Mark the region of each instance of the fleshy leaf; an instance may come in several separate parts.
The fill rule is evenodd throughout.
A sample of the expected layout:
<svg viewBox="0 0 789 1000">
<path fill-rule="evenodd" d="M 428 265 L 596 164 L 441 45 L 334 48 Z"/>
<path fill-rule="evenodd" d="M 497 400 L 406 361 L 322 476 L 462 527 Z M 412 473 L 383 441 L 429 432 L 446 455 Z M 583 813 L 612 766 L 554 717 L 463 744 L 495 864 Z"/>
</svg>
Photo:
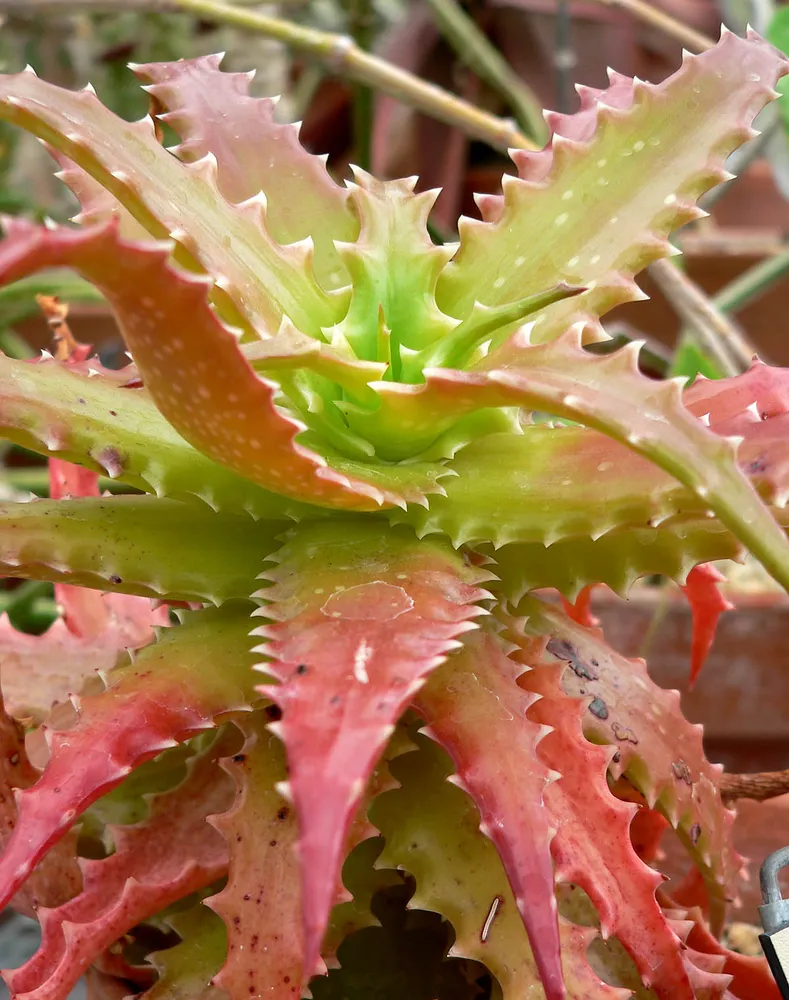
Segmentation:
<svg viewBox="0 0 789 1000">
<path fill-rule="evenodd" d="M 549 426 L 540 424 L 524 427 L 521 433 L 492 433 L 468 443 L 450 461 L 454 475 L 441 481 L 446 495 L 431 498 L 429 507 L 392 513 L 392 521 L 408 521 L 421 537 L 435 531 L 449 535 L 455 545 L 477 541 L 492 541 L 496 546 L 518 541 L 552 545 L 561 539 L 582 536 L 598 537 L 613 529 L 659 522 L 680 511 L 700 510 L 700 503 L 674 479 L 653 464 L 597 431 L 577 426 Z"/>
<path fill-rule="evenodd" d="M 539 543 L 509 544 L 495 552 L 496 574 L 502 584 L 492 583 L 489 588 L 516 604 L 529 589 L 552 588 L 557 590 L 573 601 L 584 586 L 602 582 L 622 596 L 627 596 L 632 584 L 641 577 L 659 574 L 683 584 L 694 565 L 722 559 L 743 560 L 744 550 L 734 536 L 715 519 L 680 515 L 654 528 L 628 528 L 610 531 L 598 538 L 577 538 L 564 540 L 547 547 Z M 789 524 L 789 518 L 784 511 L 776 511 L 781 523 Z"/>
<path fill-rule="evenodd" d="M 300 996 L 305 974 L 303 962 L 303 928 L 298 857 L 295 852 L 299 828 L 294 811 L 274 787 L 288 775 L 282 745 L 265 727 L 270 718 L 263 709 L 239 723 L 247 738 L 241 751 L 224 763 L 225 770 L 235 778 L 239 790 L 234 808 L 211 821 L 228 843 L 230 862 L 228 885 L 219 893 L 205 902 L 224 920 L 228 934 L 227 960 L 212 980 L 234 1000 L 265 994 L 273 1000 L 289 1000 Z"/>
<path fill-rule="evenodd" d="M 554 663 L 545 666 L 530 655 L 522 658 L 531 669 L 522 674 L 518 683 L 537 697 L 528 712 L 532 721 L 552 728 L 538 746 L 538 758 L 560 775 L 545 791 L 545 808 L 557 830 L 551 845 L 558 882 L 577 885 L 588 894 L 598 913 L 604 939 L 614 935 L 632 956 L 645 984 L 666 1000 L 693 999 L 693 991 L 681 957 L 681 944 L 667 922 L 654 895 L 663 877 L 639 859 L 630 841 L 630 827 L 636 807 L 617 800 L 609 789 L 606 776 L 613 750 L 593 745 L 584 738 L 580 723 L 585 706 L 563 692 L 558 681 L 563 670 Z"/>
<path fill-rule="evenodd" d="M 221 836 L 205 821 L 210 814 L 227 809 L 234 797 L 232 783 L 217 765 L 217 758 L 239 742 L 233 730 L 220 735 L 207 750 L 190 761 L 186 778 L 177 788 L 154 798 L 149 819 L 132 827 L 110 827 L 116 851 L 104 860 L 81 860 L 84 884 L 82 893 L 58 908 L 38 911 L 43 936 L 37 953 L 21 967 L 3 974 L 14 996 L 31 1000 L 65 1000 L 80 976 L 102 951 L 139 923 L 183 897 L 203 888 L 223 875 L 227 867 L 227 848 Z"/>
<path fill-rule="evenodd" d="M 424 418 L 436 428 L 447 421 L 446 413 L 491 406 L 525 406 L 577 421 L 612 436 L 670 473 L 686 486 L 744 542 L 778 581 L 789 586 L 789 543 L 735 460 L 740 440 L 716 436 L 683 407 L 680 385 L 673 381 L 655 382 L 638 373 L 636 343 L 606 356 L 593 356 L 582 350 L 580 326 L 554 342 L 522 348 L 503 369 L 474 373 L 428 371 L 425 387 L 398 386 L 389 400 L 398 403 L 397 420 L 407 421 L 413 416 L 412 405 L 418 406 L 420 423 Z"/>
<path fill-rule="evenodd" d="M 691 607 L 693 626 L 689 686 L 693 686 L 698 677 L 713 643 L 718 622 L 721 615 L 728 610 L 732 610 L 734 606 L 719 590 L 718 584 L 725 579 L 722 573 L 711 566 L 696 566 L 690 571 L 683 589 Z"/>
<path fill-rule="evenodd" d="M 275 121 L 275 99 L 250 97 L 249 84 L 254 74 L 220 72 L 221 56 L 211 55 L 171 62 L 131 66 L 136 76 L 148 84 L 145 88 L 167 111 L 156 116 L 175 129 L 183 142 L 170 150 L 185 162 L 197 162 L 210 153 L 216 158 L 216 179 L 219 192 L 231 203 L 243 202 L 262 192 L 266 200 L 266 225 L 270 236 L 280 244 L 289 244 L 310 238 L 314 245 L 314 267 L 319 280 L 328 289 L 348 283 L 348 277 L 333 242 L 355 240 L 360 226 L 349 205 L 348 192 L 330 178 L 324 159 L 308 154 L 298 142 L 298 126 Z"/>
<path fill-rule="evenodd" d="M 60 841 L 42 860 L 13 899 L 13 907 L 31 917 L 40 906 L 58 906 L 79 891 L 82 879 L 76 856 L 76 834 L 69 834 Z M 28 788 L 35 784 L 40 774 L 31 764 L 26 752 L 23 727 L 8 715 L 0 698 L 0 849 L 5 847 L 17 822 L 17 805 L 14 790 Z"/>
<path fill-rule="evenodd" d="M 157 642 L 140 651 L 134 662 L 111 673 L 105 691 L 81 698 L 76 726 L 68 730 L 48 732 L 50 759 L 39 782 L 18 795 L 19 820 L 0 860 L 0 908 L 17 891 L 41 857 L 64 836 L 82 811 L 106 791 L 114 787 L 136 766 L 181 741 L 214 726 L 217 717 L 247 709 L 254 699 L 249 649 L 249 605 L 229 605 L 220 610 L 209 609 L 187 615 L 182 626 L 165 629 Z"/>
<path fill-rule="evenodd" d="M 329 325 L 345 311 L 342 298 L 334 298 L 318 286 L 310 271 L 311 246 L 303 243 L 281 248 L 265 231 L 265 200 L 253 199 L 239 206 L 230 205 L 217 190 L 215 157 L 208 155 L 196 164 L 182 164 L 158 143 L 150 117 L 135 123 L 124 122 L 105 108 L 90 89 L 72 93 L 37 78 L 31 71 L 0 79 L 0 116 L 42 138 L 98 180 L 155 238 L 174 238 L 215 277 L 223 276 L 222 290 L 252 323 L 275 331 L 284 314 L 304 332 L 320 337 L 320 328 Z"/>
<path fill-rule="evenodd" d="M 376 467 L 377 480 L 390 478 L 390 489 L 370 485 L 364 478 L 364 466 L 345 460 L 343 473 L 334 470 L 323 457 L 293 440 L 304 425 L 275 405 L 275 385 L 258 377 L 239 349 L 236 338 L 221 322 L 209 305 L 204 281 L 168 265 L 169 250 L 156 246 L 121 242 L 114 222 L 88 230 L 50 229 L 14 220 L 0 246 L 0 281 L 11 281 L 45 267 L 71 267 L 98 286 L 111 303 L 146 386 L 165 418 L 198 449 L 224 466 L 268 489 L 321 505 L 366 509 L 423 501 L 424 493 L 437 489 L 425 467 Z"/>
<path fill-rule="evenodd" d="M 414 876 L 417 888 L 410 906 L 439 912 L 451 922 L 457 936 L 450 955 L 472 958 L 484 964 L 498 980 L 505 1000 L 544 996 L 539 975 L 512 891 L 493 843 L 479 830 L 480 816 L 468 795 L 445 780 L 452 769 L 446 755 L 426 738 L 417 737 L 418 751 L 400 756 L 391 766 L 402 787 L 378 797 L 372 808 L 370 817 L 385 837 L 385 848 L 379 860 L 380 867 L 403 868 Z M 622 993 L 598 980 L 586 963 L 583 953 L 590 937 L 579 936 L 578 929 L 561 919 L 560 932 L 567 951 L 564 973 L 568 1000 L 621 1000 Z"/>
<path fill-rule="evenodd" d="M 301 515 L 309 508 L 268 492 L 205 457 L 185 441 L 161 415 L 145 389 L 123 389 L 123 383 L 136 376 L 136 369 L 114 372 L 103 369 L 97 360 L 65 365 L 47 358 L 31 363 L 0 357 L 0 427 L 3 437 L 43 455 L 53 452 L 149 493 L 197 502 L 198 498 L 216 509 L 274 519 Z"/>
<path fill-rule="evenodd" d="M 167 917 L 166 921 L 182 938 L 181 943 L 163 951 L 152 954 L 148 957 L 159 973 L 158 981 L 142 995 L 145 1000 L 225 1000 L 226 992 L 211 984 L 212 977 L 222 968 L 227 951 L 227 930 L 222 920 L 203 904 Z"/>
<path fill-rule="evenodd" d="M 144 598 L 134 597 L 117 597 L 111 598 L 89 589 L 61 583 L 54 586 L 55 599 L 69 632 L 82 637 L 94 638 L 109 626 L 112 618 L 122 617 L 131 628 L 153 637 L 150 627 L 152 623 L 150 602 Z M 57 499 L 79 497 L 99 497 L 98 473 L 59 459 L 51 458 L 48 463 L 50 499 Z M 165 616 L 157 624 L 168 624 Z M 136 644 L 143 645 L 144 641 Z"/>
<path fill-rule="evenodd" d="M 303 881 L 305 970 L 313 970 L 340 873 L 341 854 L 355 812 L 368 779 L 398 719 L 424 679 L 458 643 L 458 636 L 475 627 L 471 620 L 483 612 L 475 603 L 487 594 L 474 585 L 487 576 L 469 566 L 445 544 L 417 543 L 410 532 L 362 521 L 306 525 L 292 536 L 275 558 L 277 566 L 264 575 L 274 586 L 259 593 L 267 604 L 258 613 L 271 621 L 255 631 L 267 641 L 257 648 L 269 660 L 260 667 L 281 683 L 262 689 L 283 710 L 283 720 L 272 725 L 287 748 L 290 790 L 300 823 L 299 851 Z M 396 620 L 397 643 L 391 642 Z"/>
<path fill-rule="evenodd" d="M 707 189 L 726 179 L 725 156 L 751 136 L 750 125 L 756 114 L 775 94 L 772 89 L 788 64 L 777 51 L 753 34 L 746 41 L 725 31 L 719 44 L 698 56 L 685 55 L 681 69 L 658 86 L 615 76 L 611 88 L 598 94 L 589 92 L 577 115 L 548 117 L 553 134 L 552 144 L 540 153 L 513 152 L 519 177 L 504 177 L 502 202 L 487 203 L 486 218 L 496 218 L 493 225 L 463 219 L 460 231 L 460 250 L 439 281 L 437 297 L 440 308 L 462 319 L 477 301 L 493 306 L 551 286 L 558 276 L 591 289 L 577 299 L 549 308 L 537 322 L 534 339 L 540 343 L 559 334 L 578 317 L 599 314 L 621 302 L 640 297 L 631 277 L 653 260 L 671 253 L 665 238 L 671 231 L 702 215 L 694 204 Z"/>
<path fill-rule="evenodd" d="M 559 933 L 550 850 L 549 815 L 543 804 L 544 791 L 552 776 L 537 752 L 537 745 L 543 735 L 543 727 L 528 720 L 527 711 L 535 699 L 518 686 L 517 678 L 525 669 L 507 656 L 505 645 L 496 634 L 479 630 L 431 676 L 414 701 L 414 708 L 427 724 L 426 733 L 442 745 L 452 758 L 457 773 L 451 780 L 470 795 L 482 815 L 481 829 L 496 845 L 525 925 L 547 998 L 563 997 Z"/>
<path fill-rule="evenodd" d="M 220 602 L 248 598 L 263 560 L 277 547 L 277 539 L 291 522 L 283 521 L 252 521 L 243 515 L 217 514 L 202 506 L 146 496 L 116 496 L 70 500 L 36 500 L 26 504 L 0 504 L 0 571 L 14 577 L 62 581 L 99 590 L 172 600 Z M 131 639 L 148 634 L 133 624 L 125 633 Z M 112 605 L 121 626 L 125 623 L 123 606 Z M 36 647 L 22 639 L 20 649 Z"/>
<path fill-rule="evenodd" d="M 613 745 L 618 749 L 611 767 L 614 776 L 625 773 L 651 806 L 660 810 L 671 823 L 705 879 L 715 925 L 720 926 L 726 903 L 736 896 L 743 864 L 732 843 L 733 814 L 722 803 L 719 786 L 722 766 L 708 763 L 703 751 L 701 727 L 690 724 L 680 712 L 678 691 L 664 691 L 649 678 L 643 660 L 632 660 L 618 655 L 604 641 L 600 630 L 582 627 L 537 599 L 526 598 L 517 609 L 528 616 L 520 629 L 536 643 L 531 653 L 524 645 L 525 658 L 543 656 L 542 649 L 567 666 L 561 678 L 564 691 L 583 700 L 587 707 L 582 718 L 583 733 L 593 742 Z"/>
</svg>

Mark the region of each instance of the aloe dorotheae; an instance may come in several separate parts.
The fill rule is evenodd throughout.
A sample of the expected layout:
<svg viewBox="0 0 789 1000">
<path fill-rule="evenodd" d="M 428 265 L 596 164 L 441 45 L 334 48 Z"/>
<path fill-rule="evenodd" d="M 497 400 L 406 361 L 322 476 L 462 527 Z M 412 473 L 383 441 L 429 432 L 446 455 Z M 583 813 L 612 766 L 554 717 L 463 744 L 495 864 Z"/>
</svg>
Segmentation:
<svg viewBox="0 0 789 1000">
<path fill-rule="evenodd" d="M 705 760 L 698 728 L 683 720 L 677 700 L 549 596 L 574 601 L 594 583 L 625 593 L 637 577 L 660 573 L 684 585 L 695 567 L 751 550 L 782 585 L 789 584 L 786 373 L 757 363 L 742 377 L 688 387 L 640 375 L 635 345 L 605 356 L 584 349 L 605 336 L 598 317 L 618 303 L 640 297 L 633 275 L 671 250 L 668 233 L 699 216 L 698 196 L 727 177 L 724 165 L 789 64 L 760 38 L 729 35 L 657 87 L 614 75 L 606 91 L 583 90 L 577 115 L 548 115 L 553 140 L 542 153 L 517 153 L 501 197 L 480 199 L 484 221 L 462 221 L 459 246 L 435 246 L 425 227 L 436 193 L 416 193 L 413 180 L 380 182 L 360 171 L 340 187 L 240 75 L 222 74 L 217 58 L 133 67 L 182 143 L 165 150 L 150 117 L 131 124 L 110 115 L 92 91 L 64 92 L 28 72 L 0 78 L 0 114 L 47 142 L 83 208 L 73 228 L 8 220 L 0 252 L 0 281 L 9 283 L 43 269 L 69 267 L 97 286 L 114 308 L 134 363 L 110 372 L 94 358 L 0 360 L 0 430 L 5 438 L 50 457 L 56 487 L 50 499 L 0 505 L 0 567 L 6 576 L 54 581 L 65 619 L 37 638 L 2 627 L 5 753 L 0 790 L 0 899 L 37 912 L 44 931 L 39 953 L 5 978 L 18 998 L 61 1000 L 84 971 L 96 996 L 197 997 L 392 996 L 479 996 L 473 975 L 441 978 L 456 958 L 484 965 L 506 999 L 770 997 L 766 967 L 729 956 L 714 939 L 743 872 L 719 789 L 720 768 Z M 445 916 L 453 931 L 436 953 L 399 954 L 396 976 L 375 949 L 381 895 L 412 886 L 411 910 Z M 673 828 L 703 884 L 704 906 L 688 912 L 666 895 L 633 818 Z M 139 495 L 98 496 L 98 472 L 138 489 Z M 710 573 L 685 585 L 715 611 Z"/>
</svg>

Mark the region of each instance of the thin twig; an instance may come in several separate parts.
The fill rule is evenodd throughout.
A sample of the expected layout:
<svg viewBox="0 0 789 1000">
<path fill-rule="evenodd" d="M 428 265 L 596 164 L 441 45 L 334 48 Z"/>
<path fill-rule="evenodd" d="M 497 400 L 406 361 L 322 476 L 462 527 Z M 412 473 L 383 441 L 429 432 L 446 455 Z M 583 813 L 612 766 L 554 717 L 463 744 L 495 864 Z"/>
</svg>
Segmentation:
<svg viewBox="0 0 789 1000">
<path fill-rule="evenodd" d="M 722 313 L 702 290 L 670 261 L 663 259 L 650 264 L 649 272 L 682 319 L 695 334 L 699 346 L 712 357 L 726 375 L 736 375 L 748 369 L 754 352 L 742 333 L 729 318 Z"/>
<path fill-rule="evenodd" d="M 548 138 L 539 103 L 530 90 L 498 50 L 481 31 L 475 22 L 455 0 L 428 0 L 432 13 L 441 32 L 463 62 L 502 96 L 511 108 L 521 127 L 530 138 L 541 143 Z"/>
<path fill-rule="evenodd" d="M 120 11 L 141 11 L 153 13 L 165 13 L 177 11 L 177 4 L 171 0 L 0 0 L 0 14 L 39 16 L 46 12 L 61 13 L 116 13 Z M 231 0 L 238 6 L 252 6 L 260 0 Z M 284 0 L 289 3 L 306 2 L 308 0 Z"/>
<path fill-rule="evenodd" d="M 676 19 L 662 11 L 656 9 L 649 3 L 644 0 L 596 0 L 601 4 L 608 7 L 625 11 L 674 38 L 691 51 L 700 52 L 713 47 L 715 43 L 711 38 Z"/>
<path fill-rule="evenodd" d="M 490 114 L 430 83 L 361 49 L 347 36 L 323 31 L 214 0 L 163 0 L 160 9 L 189 14 L 205 20 L 231 25 L 244 31 L 258 33 L 309 54 L 324 63 L 331 72 L 343 75 L 354 82 L 375 88 L 500 150 L 512 148 L 536 149 L 535 145 L 517 127 L 514 122 Z M 55 1 L 49 0 L 0 0 L 0 12 L 13 3 L 16 10 L 32 11 Z M 134 8 L 140 0 L 117 0 L 108 8 L 115 11 Z M 70 1 L 61 3 L 61 9 L 72 6 Z"/>
<path fill-rule="evenodd" d="M 756 801 L 763 801 L 789 793 L 789 770 L 748 774 L 737 774 L 723 773 L 720 786 L 722 798 L 727 803 L 740 799 L 748 799 Z"/>
<path fill-rule="evenodd" d="M 767 257 L 732 281 L 713 297 L 713 302 L 718 309 L 725 313 L 735 312 L 744 307 L 757 298 L 789 273 L 789 246 L 774 256 Z"/>
<path fill-rule="evenodd" d="M 576 64 L 575 52 L 572 46 L 572 27 L 569 0 L 558 0 L 556 15 L 554 63 L 556 73 L 557 107 L 560 112 L 566 114 L 570 113 L 573 96 L 573 70 Z"/>
</svg>

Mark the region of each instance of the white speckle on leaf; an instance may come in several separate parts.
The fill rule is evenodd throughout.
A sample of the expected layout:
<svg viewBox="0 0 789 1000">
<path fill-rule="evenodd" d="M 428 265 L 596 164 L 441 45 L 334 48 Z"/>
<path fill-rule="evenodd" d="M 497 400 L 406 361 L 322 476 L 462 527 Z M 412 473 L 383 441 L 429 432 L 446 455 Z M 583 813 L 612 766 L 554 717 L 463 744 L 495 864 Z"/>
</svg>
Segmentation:
<svg viewBox="0 0 789 1000">
<path fill-rule="evenodd" d="M 367 670 L 367 665 L 372 654 L 372 648 L 365 639 L 361 639 L 354 656 L 353 670 L 354 676 L 359 683 L 365 684 L 369 683 L 369 676 Z"/>
</svg>

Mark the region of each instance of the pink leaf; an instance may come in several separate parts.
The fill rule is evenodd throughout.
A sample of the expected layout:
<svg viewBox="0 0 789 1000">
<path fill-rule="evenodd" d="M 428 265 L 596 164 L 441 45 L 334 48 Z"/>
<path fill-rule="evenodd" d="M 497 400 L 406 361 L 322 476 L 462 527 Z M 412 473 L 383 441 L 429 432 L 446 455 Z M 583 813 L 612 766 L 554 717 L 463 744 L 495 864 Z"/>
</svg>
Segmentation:
<svg viewBox="0 0 789 1000">
<path fill-rule="evenodd" d="M 233 800 L 233 785 L 217 765 L 217 757 L 230 753 L 238 741 L 238 735 L 232 730 L 221 735 L 207 750 L 189 762 L 186 778 L 178 787 L 153 799 L 148 820 L 135 825 L 110 827 L 116 851 L 104 860 L 81 860 L 84 883 L 83 892 L 57 909 L 39 910 L 38 918 L 42 929 L 42 942 L 36 954 L 21 967 L 3 974 L 14 996 L 28 1000 L 64 1000 L 83 972 L 107 948 L 137 924 L 185 896 L 207 886 L 223 875 L 227 868 L 227 849 L 221 836 L 206 822 L 207 816 L 226 810 Z"/>
<path fill-rule="evenodd" d="M 266 225 L 272 237 L 281 244 L 290 244 L 309 238 L 314 241 L 316 275 L 326 287 L 335 287 L 349 280 L 333 242 L 354 240 L 358 234 L 359 224 L 349 206 L 347 191 L 332 180 L 322 158 L 308 154 L 298 141 L 298 126 L 275 121 L 275 99 L 251 97 L 249 87 L 253 74 L 220 72 L 220 56 L 210 55 L 173 62 L 132 66 L 135 75 L 149 85 L 145 89 L 168 110 L 157 116 L 175 129 L 183 141 L 172 151 L 184 162 L 197 162 L 209 153 L 216 157 L 218 189 L 229 202 L 239 203 L 263 193 L 266 199 Z"/>
<path fill-rule="evenodd" d="M 689 687 L 692 688 L 700 673 L 713 642 L 719 618 L 725 611 L 732 610 L 735 606 L 719 591 L 718 584 L 726 578 L 713 566 L 705 564 L 693 568 L 688 575 L 686 582 L 682 588 L 691 606 L 693 626 Z"/>
<path fill-rule="evenodd" d="M 457 637 L 475 627 L 470 620 L 483 612 L 474 604 L 486 594 L 475 585 L 485 576 L 467 565 L 447 545 L 415 540 L 411 533 L 368 522 L 304 525 L 283 547 L 276 567 L 265 575 L 275 586 L 259 593 L 267 605 L 258 613 L 272 621 L 255 631 L 268 641 L 256 648 L 272 661 L 260 667 L 279 681 L 281 686 L 261 688 L 283 709 L 283 720 L 271 725 L 286 745 L 290 777 L 288 789 L 299 817 L 303 899 L 306 974 L 314 969 L 339 875 L 342 852 L 354 814 L 374 765 L 402 712 L 425 679 L 458 644 Z"/>
<path fill-rule="evenodd" d="M 164 631 L 158 642 L 143 649 L 132 663 L 111 673 L 105 691 L 81 699 L 77 723 L 71 730 L 47 732 L 51 757 L 39 781 L 18 795 L 19 820 L 0 860 L 0 909 L 20 887 L 40 859 L 66 833 L 83 810 L 103 794 L 120 783 L 133 768 L 175 744 L 213 726 L 217 717 L 246 709 L 254 698 L 250 667 L 248 606 L 244 604 L 188 614 L 183 625 Z"/>
<path fill-rule="evenodd" d="M 542 800 L 550 774 L 536 750 L 543 733 L 542 727 L 529 721 L 526 712 L 537 699 L 518 687 L 517 680 L 524 668 L 506 655 L 505 645 L 497 635 L 479 631 L 466 639 L 463 647 L 437 670 L 417 695 L 413 706 L 427 724 L 426 733 L 447 749 L 458 773 L 451 780 L 471 796 L 482 816 L 481 828 L 494 843 L 501 857 L 530 940 L 547 998 L 565 997 L 550 847 L 549 817 Z"/>
<path fill-rule="evenodd" d="M 213 980 L 234 1000 L 265 994 L 273 1000 L 290 1000 L 301 995 L 302 982 L 305 978 L 302 907 L 298 857 L 295 850 L 299 835 L 296 813 L 277 791 L 275 785 L 286 778 L 287 771 L 282 744 L 264 727 L 271 716 L 262 711 L 239 723 L 247 739 L 241 751 L 224 763 L 225 770 L 236 779 L 238 794 L 232 809 L 210 821 L 225 838 L 230 852 L 230 865 L 227 886 L 205 902 L 226 922 L 228 937 L 227 961 Z"/>
<path fill-rule="evenodd" d="M 654 894 L 663 878 L 637 856 L 630 839 L 630 826 L 637 808 L 614 798 L 607 784 L 607 770 L 613 751 L 589 743 L 580 728 L 584 705 L 563 693 L 559 682 L 561 668 L 540 661 L 538 650 L 527 642 L 519 658 L 533 668 L 520 676 L 521 687 L 541 697 L 533 703 L 528 714 L 533 721 L 553 728 L 538 745 L 538 757 L 561 776 L 546 788 L 545 806 L 557 831 L 551 845 L 556 867 L 557 882 L 578 885 L 587 893 L 598 911 L 603 938 L 615 936 L 631 955 L 646 986 L 666 1000 L 693 1000 L 693 992 L 682 961 L 680 942 L 666 921 Z"/>
<path fill-rule="evenodd" d="M 76 858 L 76 834 L 65 836 L 42 860 L 12 900 L 14 908 L 30 916 L 34 916 L 39 906 L 58 906 L 80 889 L 81 875 Z M 5 848 L 18 822 L 16 790 L 30 788 L 40 775 L 29 761 L 25 747 L 24 731 L 21 725 L 7 714 L 0 698 L 0 848 Z"/>
<path fill-rule="evenodd" d="M 582 725 L 585 736 L 593 741 L 617 747 L 609 770 L 615 778 L 624 772 L 645 798 L 650 807 L 659 809 L 669 820 L 704 876 L 715 922 L 721 926 L 727 901 L 736 896 L 742 873 L 742 861 L 732 844 L 733 813 L 724 807 L 720 793 L 721 765 L 710 764 L 703 751 L 701 727 L 690 724 L 681 713 L 678 692 L 663 690 L 650 679 L 642 660 L 631 660 L 617 654 L 605 642 L 600 631 L 579 626 L 541 601 L 526 599 L 518 609 L 529 616 L 520 626 L 536 645 L 526 655 L 542 660 L 546 653 L 565 664 L 561 687 L 569 694 L 583 700 Z"/>
</svg>

